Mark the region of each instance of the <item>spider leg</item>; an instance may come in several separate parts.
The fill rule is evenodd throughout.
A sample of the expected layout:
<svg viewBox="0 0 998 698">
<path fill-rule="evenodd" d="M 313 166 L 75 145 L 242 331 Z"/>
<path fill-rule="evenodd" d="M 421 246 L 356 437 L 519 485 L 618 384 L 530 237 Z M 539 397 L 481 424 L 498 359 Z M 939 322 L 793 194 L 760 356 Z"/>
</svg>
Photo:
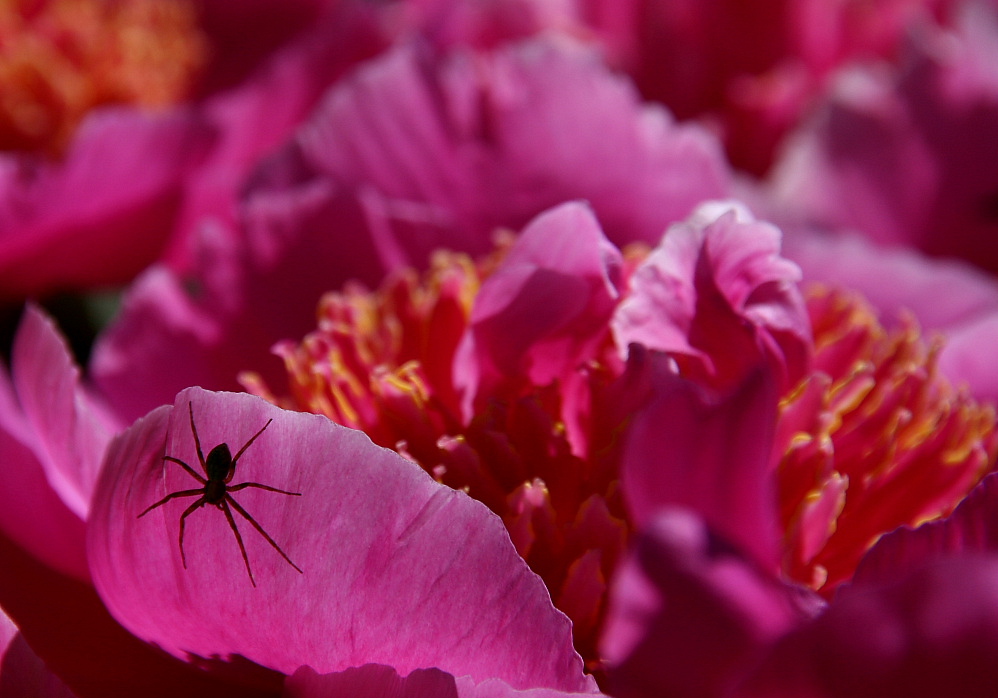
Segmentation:
<svg viewBox="0 0 998 698">
<path fill-rule="evenodd" d="M 193 415 L 192 403 L 189 400 L 189 407 L 190 423 L 193 436 L 195 441 L 197 454 L 201 465 L 206 475 L 208 475 L 207 465 L 202 450 Z"/>
<path fill-rule="evenodd" d="M 186 516 L 188 516 L 205 503 L 207 497 L 203 496 L 184 511 L 180 518 L 179 535 L 179 545 L 184 569 L 187 569 L 186 560 L 183 544 L 185 523 Z"/>
<path fill-rule="evenodd" d="M 228 492 L 236 491 L 250 487 L 254 487 L 265 490 L 295 496 L 301 496 L 301 493 L 287 491 L 262 484 L 253 482 L 245 482 L 235 486 L 231 486 L 226 488 Z"/>
<path fill-rule="evenodd" d="M 203 485 L 207 484 L 207 480 L 199 474 L 196 471 L 183 461 L 171 456 L 163 456 L 163 460 L 176 463 L 180 465 L 191 475 Z"/>
<path fill-rule="evenodd" d="M 292 567 L 302 574 L 303 572 L 284 552 L 280 547 L 266 532 L 258 522 L 230 495 L 226 492 L 225 497 L 225 501 L 229 502 L 235 510 L 249 522 L 268 542 Z"/>
<path fill-rule="evenodd" d="M 220 505 L 224 512 L 230 526 L 236 538 L 238 544 L 252 585 L 255 589 L 256 585 L 252 573 L 246 550 L 242 539 L 230 510 L 226 503 L 223 499 Z M 234 502 L 230 497 L 225 498 Z"/>
<path fill-rule="evenodd" d="M 140 518 L 152 510 L 164 504 L 172 499 L 179 497 L 201 495 L 204 493 L 204 489 L 193 489 L 189 490 L 186 490 L 174 492 L 169 494 L 159 501 L 149 506 L 135 518 Z"/>
<path fill-rule="evenodd" d="M 266 424 L 247 441 L 239 450 L 232 459 L 231 464 L 231 468 L 229 478 L 229 480 L 234 473 L 234 469 L 239 458 L 248 448 L 263 432 L 273 420 L 269 419 Z"/>
</svg>

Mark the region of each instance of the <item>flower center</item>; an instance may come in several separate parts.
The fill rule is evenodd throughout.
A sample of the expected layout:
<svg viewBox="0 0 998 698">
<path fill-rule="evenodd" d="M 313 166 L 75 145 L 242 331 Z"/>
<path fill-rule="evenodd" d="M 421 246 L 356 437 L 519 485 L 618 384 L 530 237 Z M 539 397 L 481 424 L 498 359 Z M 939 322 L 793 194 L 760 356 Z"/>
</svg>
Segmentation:
<svg viewBox="0 0 998 698">
<path fill-rule="evenodd" d="M 149 108 L 163 107 L 181 101 L 189 92 L 196 74 L 205 61 L 206 44 L 198 28 L 193 4 L 187 0 L 11 0 L 0 3 L 0 150 L 30 151 L 60 156 L 87 112 L 100 105 L 131 104 Z"/>
<path fill-rule="evenodd" d="M 784 533 L 784 574 L 826 595 L 851 577 L 861 557 L 881 535 L 903 525 L 914 526 L 948 514 L 995 463 L 998 446 L 994 407 L 978 405 L 965 390 L 954 389 L 935 369 L 942 341 L 924 342 L 913 319 L 905 320 L 899 329 L 888 331 L 879 323 L 870 307 L 857 295 L 816 287 L 809 290 L 808 307 L 815 338 L 814 371 L 784 398 L 781 408 L 778 449 L 783 455 L 776 472 Z"/>
<path fill-rule="evenodd" d="M 608 582 L 632 531 L 620 495 L 617 455 L 623 421 L 608 405 L 622 394 L 633 394 L 608 328 L 582 369 L 583 384 L 568 392 L 556 382 L 536 386 L 523 376 L 513 377 L 488 394 L 470 420 L 462 417 L 461 397 L 452 376 L 477 292 L 497 260 L 476 263 L 463 254 L 438 252 L 423 277 L 411 270 L 393 276 L 374 294 L 356 285 L 322 298 L 317 329 L 299 342 L 284 341 L 275 348 L 288 370 L 289 395 L 275 397 L 254 373 L 239 376 L 246 389 L 287 408 L 323 414 L 338 423 L 365 431 L 372 439 L 417 463 L 440 482 L 480 500 L 502 518 L 519 553 L 548 586 L 556 606 L 573 620 L 576 648 L 594 672 L 599 673 L 598 637 Z M 815 334 L 814 370 L 783 399 L 778 426 L 776 481 L 784 530 L 784 575 L 826 593 L 850 578 L 860 557 L 880 535 L 900 525 L 916 523 L 948 513 L 996 460 L 995 411 L 976 405 L 966 393 L 954 390 L 934 371 L 938 344 L 926 348 L 912 322 L 890 333 L 858 297 L 814 289 L 807 304 Z M 587 424 L 587 453 L 574 452 L 562 420 L 576 417 Z M 628 275 L 648 250 L 629 250 L 623 274 Z"/>
</svg>

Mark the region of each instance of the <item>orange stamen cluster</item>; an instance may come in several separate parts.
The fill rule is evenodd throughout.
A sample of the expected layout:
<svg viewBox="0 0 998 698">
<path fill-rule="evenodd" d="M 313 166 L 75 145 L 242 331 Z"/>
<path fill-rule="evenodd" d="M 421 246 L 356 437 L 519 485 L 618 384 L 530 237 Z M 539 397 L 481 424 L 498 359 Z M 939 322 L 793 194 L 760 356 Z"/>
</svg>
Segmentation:
<svg viewBox="0 0 998 698">
<path fill-rule="evenodd" d="M 0 150 L 32 151 L 57 156 L 62 153 L 85 114 L 96 106 L 111 104 L 133 104 L 151 109 L 178 103 L 187 96 L 197 73 L 205 61 L 207 45 L 199 30 L 193 4 L 187 0 L 0 0 Z"/>
<path fill-rule="evenodd" d="M 994 407 L 978 405 L 965 390 L 955 389 L 937 372 L 937 358 L 942 345 L 940 340 L 925 344 L 913 319 L 905 320 L 898 329 L 888 331 L 879 323 L 870 307 L 856 295 L 816 288 L 809 291 L 808 306 L 815 338 L 814 372 L 782 401 L 778 449 L 782 454 L 777 473 L 784 535 L 784 574 L 827 595 L 852 575 L 861 556 L 884 533 L 903 525 L 913 526 L 948 514 L 994 464 L 998 447 Z"/>
</svg>

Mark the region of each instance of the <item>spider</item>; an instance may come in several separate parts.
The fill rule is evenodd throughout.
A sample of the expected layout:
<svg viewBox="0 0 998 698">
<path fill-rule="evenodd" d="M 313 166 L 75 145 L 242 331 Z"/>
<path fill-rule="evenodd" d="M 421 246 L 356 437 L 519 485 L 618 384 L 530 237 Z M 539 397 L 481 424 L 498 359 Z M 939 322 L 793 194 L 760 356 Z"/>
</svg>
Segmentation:
<svg viewBox="0 0 998 698">
<path fill-rule="evenodd" d="M 223 511 L 230 527 L 235 536 L 252 585 L 256 587 L 245 547 L 231 511 L 232 508 L 251 524 L 284 559 L 299 573 L 303 572 L 242 506 L 229 493 L 251 487 L 293 496 L 301 496 L 301 493 L 291 492 L 254 482 L 244 482 L 234 486 L 228 486 L 234 475 L 238 459 L 271 423 L 271 419 L 243 445 L 233 458 L 227 443 L 222 443 L 212 448 L 206 459 L 203 454 L 193 415 L 193 407 L 189 401 L 190 424 L 199 460 L 207 479 L 201 475 L 185 462 L 172 456 L 163 456 L 163 460 L 178 464 L 203 486 L 198 488 L 173 492 L 146 508 L 137 518 L 141 517 L 174 498 L 198 496 L 199 498 L 184 511 L 180 517 L 179 544 L 183 566 L 187 570 L 186 559 L 183 546 L 185 519 L 197 509 L 209 503 Z"/>
</svg>

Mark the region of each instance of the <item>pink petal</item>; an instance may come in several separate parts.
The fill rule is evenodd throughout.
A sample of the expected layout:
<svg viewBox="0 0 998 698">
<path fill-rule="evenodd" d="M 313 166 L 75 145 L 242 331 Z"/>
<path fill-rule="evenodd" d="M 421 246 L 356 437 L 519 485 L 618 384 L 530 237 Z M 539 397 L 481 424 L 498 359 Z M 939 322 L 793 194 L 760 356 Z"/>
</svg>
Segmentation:
<svg viewBox="0 0 998 698">
<path fill-rule="evenodd" d="M 998 246 L 995 242 L 995 193 L 998 189 L 998 164 L 990 155 L 998 146 L 998 72 L 994 46 L 998 40 L 998 9 L 989 2 L 961 2 L 953 30 L 925 26 L 913 37 L 902 69 L 894 76 L 882 70 L 852 70 L 836 81 L 830 98 L 801 129 L 775 173 L 776 194 L 787 210 L 806 222 L 830 229 L 854 229 L 878 242 L 908 245 L 940 257 L 957 257 L 993 272 L 998 269 Z"/>
<path fill-rule="evenodd" d="M 331 236 L 328 220 L 335 219 L 339 230 L 366 231 L 365 213 L 353 198 L 344 197 L 323 182 L 296 191 L 295 196 L 256 197 L 247 210 L 242 227 L 234 229 L 206 224 L 199 231 L 198 268 L 184 275 L 158 265 L 139 278 L 126 295 L 122 312 L 96 343 L 90 371 L 96 384 L 117 413 L 131 422 L 160 404 L 171 401 L 178 391 L 193 384 L 215 389 L 238 389 L 237 374 L 245 369 L 259 372 L 270 385 L 279 386 L 286 376 L 282 362 L 269 351 L 276 341 L 305 334 L 315 323 L 315 308 L 321 295 L 352 275 L 373 283 L 383 274 L 367 234 Z"/>
<path fill-rule="evenodd" d="M 108 422 L 80 383 L 79 371 L 64 340 L 50 319 L 34 306 L 29 304 L 24 314 L 13 350 L 13 383 L 26 418 L 37 435 L 41 447 L 48 478 L 53 487 L 70 509 L 82 519 L 86 518 L 103 457 L 113 431 L 121 427 Z"/>
<path fill-rule="evenodd" d="M 213 134 L 197 117 L 183 111 L 149 116 L 125 109 L 106 109 L 94 112 L 82 126 L 64 162 L 58 165 L 41 164 L 8 156 L 0 160 L 0 296 L 23 297 L 61 289 L 126 282 L 158 256 L 172 228 L 184 181 L 212 142 Z"/>
<path fill-rule="evenodd" d="M 686 510 L 660 509 L 640 535 L 629 557 L 622 563 L 612 584 L 609 614 L 601 647 L 608 664 L 612 694 L 621 698 L 664 696 L 699 696 L 703 698 L 725 695 L 748 670 L 771 642 L 815 609 L 804 610 L 815 601 L 798 597 L 711 534 L 702 521 Z"/>
<path fill-rule="evenodd" d="M 682 372 L 712 385 L 729 386 L 741 381 L 761 360 L 769 360 L 781 371 L 786 388 L 802 378 L 811 352 L 810 324 L 796 283 L 801 275 L 796 265 L 780 256 L 780 231 L 767 223 L 757 222 L 738 204 L 717 202 L 700 207 L 686 223 L 672 225 L 660 244 L 631 276 L 629 293 L 615 313 L 612 324 L 617 344 L 623 350 L 634 343 L 673 355 L 680 363 Z"/>
<path fill-rule="evenodd" d="M 765 664 L 739 696 L 763 698 L 783 696 L 842 698 L 926 698 L 949 695 L 973 698 L 991 696 L 998 681 L 998 665 L 993 661 L 998 651 L 998 561 L 992 556 L 948 560 L 921 568 L 889 586 L 856 588 L 839 596 L 820 618 L 783 638 Z"/>
<path fill-rule="evenodd" d="M 607 241 L 591 210 L 583 203 L 567 203 L 540 215 L 526 227 L 497 270 L 485 281 L 476 297 L 470 320 L 470 329 L 459 350 L 457 382 L 467 390 L 468 405 L 477 392 L 489 393 L 499 381 L 526 375 L 533 384 L 544 385 L 575 373 L 581 359 L 605 333 L 605 328 L 617 296 L 614 280 L 622 263 L 619 251 Z"/>
<path fill-rule="evenodd" d="M 497 49 L 494 53 L 455 52 L 436 58 L 406 46 L 370 63 L 334 91 L 299 138 L 306 158 L 316 170 L 351 188 L 374 188 L 395 212 L 391 218 L 415 222 L 425 238 L 410 234 L 397 240 L 411 264 L 421 265 L 433 248 L 443 246 L 475 253 L 487 250 L 491 233 L 498 225 L 518 228 L 546 208 L 579 197 L 590 201 L 613 241 L 656 240 L 668 223 L 684 216 L 703 198 L 721 196 L 728 190 L 727 174 L 714 141 L 698 128 L 677 126 L 660 110 L 643 107 L 628 84 L 610 73 L 592 53 L 558 42 L 536 40 Z"/>
<path fill-rule="evenodd" d="M 776 570 L 779 539 L 771 480 L 771 454 L 775 429 L 778 394 L 772 377 L 762 372 L 754 374 L 732 394 L 718 394 L 663 370 L 650 378 L 651 401 L 633 415 L 626 439 L 621 465 L 623 488 L 629 512 L 638 528 L 644 526 L 663 505 L 681 505 L 698 512 L 715 532 L 741 547 L 767 568 Z"/>
<path fill-rule="evenodd" d="M 27 306 L 14 343 L 12 377 L 0 373 L 0 439 L 5 457 L 4 487 L 0 489 L 0 529 L 20 546 L 57 570 L 83 580 L 90 579 L 84 551 L 84 522 L 87 517 L 92 494 L 107 444 L 116 427 L 80 386 L 79 373 L 61 336 L 50 320 L 36 306 Z"/>
<path fill-rule="evenodd" d="M 324 674 L 370 663 L 386 664 L 404 673 L 429 666 L 481 680 L 498 676 L 515 687 L 548 686 L 565 690 L 588 690 L 590 685 L 572 646 L 569 621 L 552 606 L 546 589 L 515 552 L 500 521 L 476 501 L 435 483 L 419 468 L 390 451 L 373 446 L 364 434 L 343 428 L 319 416 L 285 412 L 252 396 L 190 389 L 178 394 L 175 405 L 154 411 L 111 444 L 88 529 L 88 550 L 96 586 L 112 613 L 137 636 L 177 656 L 241 657 L 288 674 L 305 664 Z M 164 452 L 198 467 L 187 407 L 190 401 L 204 451 L 226 440 L 235 451 L 270 419 L 274 420 L 242 457 L 234 483 L 249 480 L 303 494 L 299 497 L 250 488 L 234 495 L 302 571 L 301 575 L 241 519 L 240 526 L 257 586 L 253 587 L 224 514 L 209 506 L 189 517 L 185 540 L 187 570 L 180 563 L 177 519 L 194 498 L 177 499 L 136 520 L 140 513 L 167 493 L 199 485 L 181 466 L 162 460 Z"/>
<path fill-rule="evenodd" d="M 28 645 L 12 621 L 0 609 L 0 689 L 5 697 L 15 698 L 19 696 L 41 698 L 73 698 L 74 694 L 45 665 Z"/>
<path fill-rule="evenodd" d="M 341 2 L 330 8 L 321 19 L 313 17 L 307 31 L 299 31 L 289 43 L 274 53 L 238 86 L 216 95 L 202 106 L 204 117 L 220 134 L 207 160 L 190 180 L 178 229 L 183 231 L 173 239 L 177 243 L 166 253 L 173 268 L 187 268 L 197 261 L 186 258 L 194 252 L 188 238 L 195 235 L 206 215 L 235 223 L 238 199 L 250 173 L 262 159 L 283 144 L 309 113 L 329 86 L 334 84 L 348 68 L 377 52 L 383 42 L 374 25 L 372 9 L 355 2 Z M 258 51 L 296 11 L 314 15 L 316 8 L 292 7 L 288 5 L 314 5 L 313 1 L 290 3 L 256 0 L 253 7 L 241 4 L 223 13 L 208 11 L 209 30 L 228 32 L 257 21 L 268 22 L 264 34 L 256 29 L 251 47 L 243 40 L 228 49 L 239 54 L 241 68 L 245 62 L 247 49 Z M 219 57 L 224 61 L 232 57 L 224 52 Z M 261 16 L 253 16 L 253 10 L 262 11 Z"/>
</svg>

